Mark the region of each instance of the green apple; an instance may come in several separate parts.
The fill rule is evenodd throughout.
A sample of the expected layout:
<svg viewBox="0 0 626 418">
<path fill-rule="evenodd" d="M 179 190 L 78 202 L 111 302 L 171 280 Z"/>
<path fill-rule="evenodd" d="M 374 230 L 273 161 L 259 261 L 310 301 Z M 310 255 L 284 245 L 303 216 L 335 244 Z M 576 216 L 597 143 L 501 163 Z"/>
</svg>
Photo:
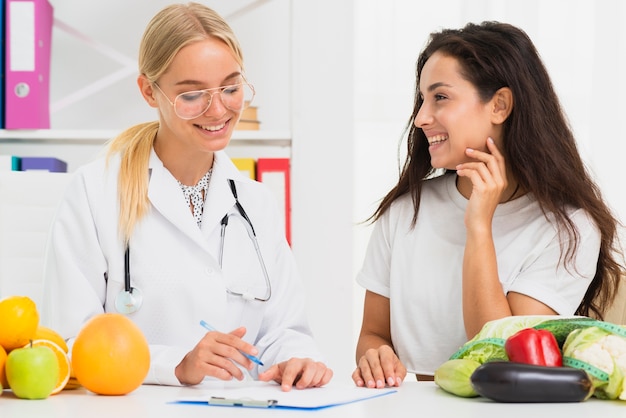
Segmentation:
<svg viewBox="0 0 626 418">
<path fill-rule="evenodd" d="M 29 346 L 12 350 L 8 355 L 6 362 L 6 370 L 7 380 L 11 389 L 16 397 L 26 399 L 44 399 L 48 397 L 54 389 L 57 383 L 60 371 L 56 356 L 50 348 L 43 346 L 35 346 L 29 345 Z"/>
</svg>

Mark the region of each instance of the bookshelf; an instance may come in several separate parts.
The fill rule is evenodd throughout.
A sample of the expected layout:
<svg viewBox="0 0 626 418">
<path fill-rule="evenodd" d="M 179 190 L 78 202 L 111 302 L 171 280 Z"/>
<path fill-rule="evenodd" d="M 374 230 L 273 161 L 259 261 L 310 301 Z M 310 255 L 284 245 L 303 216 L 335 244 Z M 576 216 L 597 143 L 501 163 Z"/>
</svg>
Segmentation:
<svg viewBox="0 0 626 418">
<path fill-rule="evenodd" d="M 70 143 L 103 144 L 108 140 L 117 135 L 120 131 L 111 129 L 93 130 L 51 129 L 47 130 L 0 130 L 0 143 Z M 232 142 L 237 145 L 291 146 L 291 134 L 287 131 L 239 131 L 235 130 L 232 137 Z"/>
<path fill-rule="evenodd" d="M 70 172 L 100 155 L 104 149 L 106 142 L 116 136 L 121 130 L 106 129 L 98 130 L 49 129 L 51 130 L 0 130 L 0 154 L 20 156 L 53 156 L 67 162 Z M 243 131 L 235 131 L 229 145 L 226 150 L 229 156 L 234 158 L 255 157 L 291 157 L 291 134 L 287 131 Z"/>
</svg>

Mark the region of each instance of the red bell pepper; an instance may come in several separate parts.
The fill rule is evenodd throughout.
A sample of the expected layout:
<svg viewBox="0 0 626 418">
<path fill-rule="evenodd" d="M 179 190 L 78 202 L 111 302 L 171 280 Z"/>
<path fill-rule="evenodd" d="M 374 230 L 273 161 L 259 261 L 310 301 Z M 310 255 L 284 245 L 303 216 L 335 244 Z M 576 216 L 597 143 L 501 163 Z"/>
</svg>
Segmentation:
<svg viewBox="0 0 626 418">
<path fill-rule="evenodd" d="M 527 328 L 519 331 L 507 339 L 505 343 L 505 350 L 510 361 L 537 365 L 558 367 L 562 366 L 562 354 L 555 337 L 549 330 L 539 330 L 532 328 Z"/>
</svg>

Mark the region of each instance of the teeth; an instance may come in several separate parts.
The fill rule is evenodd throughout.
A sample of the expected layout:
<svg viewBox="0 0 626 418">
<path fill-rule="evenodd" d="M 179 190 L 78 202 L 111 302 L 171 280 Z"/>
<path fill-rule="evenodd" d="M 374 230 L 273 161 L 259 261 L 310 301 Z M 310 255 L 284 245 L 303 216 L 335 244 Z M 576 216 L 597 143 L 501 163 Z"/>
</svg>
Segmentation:
<svg viewBox="0 0 626 418">
<path fill-rule="evenodd" d="M 217 131 L 225 127 L 225 123 L 220 124 L 222 125 L 212 126 L 199 126 L 203 129 L 209 131 Z"/>
<path fill-rule="evenodd" d="M 438 135 L 428 138 L 428 141 L 430 145 L 437 144 L 445 141 L 449 138 L 448 137 L 447 135 Z"/>
</svg>

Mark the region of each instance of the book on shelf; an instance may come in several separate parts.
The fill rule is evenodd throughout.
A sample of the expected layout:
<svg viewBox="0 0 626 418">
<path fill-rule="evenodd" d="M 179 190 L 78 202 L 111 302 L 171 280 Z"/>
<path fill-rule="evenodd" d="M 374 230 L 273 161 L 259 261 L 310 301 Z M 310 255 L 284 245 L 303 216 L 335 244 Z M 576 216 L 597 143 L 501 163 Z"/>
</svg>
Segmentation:
<svg viewBox="0 0 626 418">
<path fill-rule="evenodd" d="M 260 128 L 260 122 L 258 121 L 245 120 L 241 119 L 237 124 L 235 129 L 238 130 L 259 130 Z"/>
<path fill-rule="evenodd" d="M 240 119 L 235 127 L 236 130 L 259 130 L 260 126 L 260 122 L 258 119 L 257 110 L 259 109 L 255 106 L 250 106 L 242 111 Z"/>
<path fill-rule="evenodd" d="M 64 161 L 56 158 L 48 157 L 21 157 L 21 171 L 36 171 L 63 172 L 67 172 L 67 163 Z"/>
</svg>

